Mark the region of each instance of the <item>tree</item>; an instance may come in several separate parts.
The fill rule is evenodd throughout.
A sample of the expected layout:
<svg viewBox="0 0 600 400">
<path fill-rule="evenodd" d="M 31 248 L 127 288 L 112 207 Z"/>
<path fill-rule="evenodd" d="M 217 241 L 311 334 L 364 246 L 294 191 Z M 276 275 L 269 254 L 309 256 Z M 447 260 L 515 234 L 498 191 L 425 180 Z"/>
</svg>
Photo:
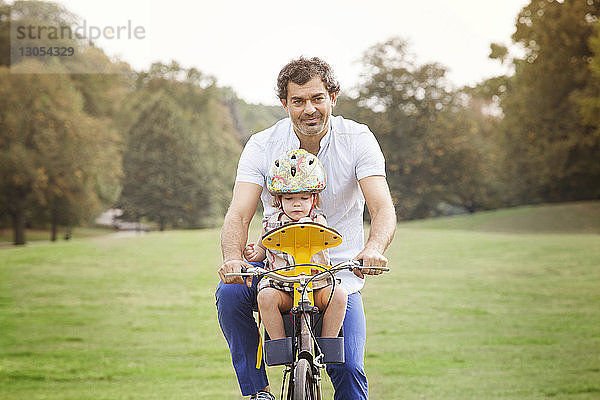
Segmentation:
<svg viewBox="0 0 600 400">
<path fill-rule="evenodd" d="M 464 92 L 452 91 L 445 79 L 445 68 L 436 64 L 417 65 L 408 51 L 406 44 L 401 38 L 394 38 L 369 48 L 363 59 L 365 70 L 358 100 L 353 103 L 342 97 L 338 109 L 367 123 L 377 135 L 386 158 L 386 167 L 391 191 L 401 218 L 420 218 L 447 212 L 449 206 L 471 211 L 490 207 L 492 194 L 488 187 L 491 173 L 487 163 L 489 152 L 488 139 L 484 134 L 484 127 L 490 122 L 479 110 L 472 108 L 468 99 L 474 97 Z"/>
<path fill-rule="evenodd" d="M 229 113 L 233 120 L 235 129 L 239 134 L 241 140 L 245 141 L 253 134 L 263 130 L 271 126 L 281 119 L 285 118 L 287 114 L 281 105 L 273 106 L 268 106 L 260 104 L 250 104 L 239 98 L 231 88 L 220 88 L 222 103 L 229 109 Z"/>
<path fill-rule="evenodd" d="M 590 38 L 589 47 L 593 54 L 590 64 L 591 79 L 587 83 L 586 87 L 575 96 L 579 109 L 583 124 L 590 127 L 591 131 L 586 139 L 585 147 L 590 152 L 589 156 L 583 159 L 588 160 L 600 152 L 600 24 L 596 23 L 596 33 Z M 586 164 L 591 176 L 600 177 L 600 162 Z"/>
<path fill-rule="evenodd" d="M 129 140 L 135 140 L 132 136 L 134 128 L 140 130 L 139 123 L 147 112 L 149 98 L 155 99 L 156 93 L 160 93 L 160 101 L 168 105 L 168 112 L 173 114 L 180 124 L 184 125 L 188 137 L 194 144 L 187 147 L 194 151 L 195 164 L 188 164 L 187 169 L 194 168 L 195 173 L 193 186 L 197 188 L 197 197 L 186 216 L 176 211 L 178 223 L 169 218 L 168 223 L 175 226 L 192 227 L 215 226 L 223 216 L 228 204 L 235 175 L 236 161 L 241 151 L 238 132 L 236 132 L 230 110 L 222 101 L 222 91 L 217 88 L 214 79 L 194 69 L 186 70 L 174 62 L 170 64 L 154 64 L 149 71 L 139 73 L 136 83 L 136 91 L 131 94 L 123 113 L 134 118 L 128 122 Z M 125 158 L 129 160 L 125 165 L 126 174 L 139 169 L 136 165 L 143 155 L 127 154 L 135 149 L 128 147 Z M 130 190 L 124 187 L 123 205 L 127 204 L 131 217 L 142 216 L 135 209 Z M 171 130 L 168 134 L 176 135 L 180 134 Z"/>
<path fill-rule="evenodd" d="M 451 206 L 465 209 L 470 212 L 494 208 L 502 206 L 503 185 L 501 172 L 503 167 L 499 163 L 502 154 L 502 150 L 497 141 L 497 126 L 500 118 L 489 113 L 489 105 L 473 90 L 468 87 L 456 92 L 456 97 L 461 99 L 460 103 L 451 108 L 440 113 L 436 122 L 431 128 L 431 135 L 438 148 L 438 158 L 435 166 L 441 171 L 441 176 L 437 180 L 438 185 L 442 186 L 440 193 L 444 206 Z"/>
<path fill-rule="evenodd" d="M 10 42 L 10 8 L 4 0 L 0 0 L 0 66 L 10 66 L 10 53 L 11 49 Z"/>
<path fill-rule="evenodd" d="M 136 218 L 143 217 L 159 223 L 161 231 L 165 229 L 167 223 L 176 224 L 186 213 L 186 209 L 192 209 L 196 193 L 195 177 L 200 170 L 193 159 L 197 152 L 190 140 L 190 128 L 178 111 L 176 105 L 167 97 L 159 93 L 140 114 L 138 119 L 129 132 L 124 160 L 125 178 L 121 195 L 121 201 L 127 214 L 134 214 Z"/>
<path fill-rule="evenodd" d="M 209 158 L 203 155 L 199 136 L 194 135 L 190 124 L 173 100 L 163 92 L 159 92 L 141 112 L 138 119 L 130 130 L 124 160 L 125 179 L 121 196 L 121 202 L 126 213 L 137 218 L 144 217 L 159 224 L 160 230 L 164 230 L 168 226 L 199 226 L 202 217 L 211 212 L 212 191 L 216 189 L 208 171 Z"/>
<path fill-rule="evenodd" d="M 97 214 L 103 205 L 114 200 L 116 186 L 119 178 L 120 168 L 119 138 L 109 124 L 84 114 L 82 97 L 70 82 L 69 75 L 11 74 L 6 67 L 0 67 L 0 171 L 2 178 L 0 194 L 0 210 L 12 216 L 16 244 L 25 244 L 24 228 L 27 215 L 43 216 L 47 222 L 74 224 Z"/>
<path fill-rule="evenodd" d="M 600 156 L 600 146 L 593 126 L 580 117 L 580 101 L 582 93 L 594 79 L 590 70 L 590 61 L 592 54 L 588 41 L 597 25 L 598 11 L 597 1 L 568 0 L 560 1 L 533 1 L 520 11 L 512 39 L 524 50 L 524 57 L 511 60 L 516 70 L 514 76 L 507 80 L 506 90 L 501 101 L 504 118 L 501 125 L 508 157 L 505 161 L 513 187 L 511 191 L 515 195 L 511 200 L 512 204 L 590 199 L 600 197 L 598 160 Z"/>
<path fill-rule="evenodd" d="M 11 214 L 15 235 L 15 243 L 25 243 L 24 229 L 26 220 L 39 226 L 51 225 L 52 229 L 52 241 L 56 239 L 57 224 L 72 226 L 94 217 L 118 196 L 121 167 L 120 140 L 113 117 L 127 88 L 127 74 L 102 75 L 71 75 L 70 70 L 87 71 L 90 65 L 105 72 L 129 70 L 127 65 L 113 62 L 99 49 L 79 37 L 33 39 L 32 45 L 75 46 L 78 56 L 69 58 L 51 57 L 48 62 L 24 60 L 11 64 L 10 51 L 15 49 L 10 46 L 10 26 L 47 26 L 69 29 L 77 22 L 77 17 L 58 4 L 45 2 L 22 2 L 10 5 L 0 1 L 0 65 L 5 65 L 0 72 L 0 168 L 2 175 L 0 202 L 0 214 Z M 8 65 L 21 73 L 8 74 Z"/>
</svg>

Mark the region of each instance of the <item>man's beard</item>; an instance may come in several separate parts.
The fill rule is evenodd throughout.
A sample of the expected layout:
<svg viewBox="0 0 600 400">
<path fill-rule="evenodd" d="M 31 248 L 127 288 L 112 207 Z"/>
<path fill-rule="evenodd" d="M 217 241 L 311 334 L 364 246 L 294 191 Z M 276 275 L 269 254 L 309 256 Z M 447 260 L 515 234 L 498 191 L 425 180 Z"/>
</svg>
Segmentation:
<svg viewBox="0 0 600 400">
<path fill-rule="evenodd" d="M 295 122 L 288 111 L 288 114 L 292 122 L 295 129 L 302 134 L 308 136 L 315 136 L 321 134 L 325 130 L 328 119 L 327 117 L 320 113 L 318 119 L 321 119 L 314 125 L 308 125 L 303 123 L 302 119 L 298 119 L 300 120 Z"/>
</svg>

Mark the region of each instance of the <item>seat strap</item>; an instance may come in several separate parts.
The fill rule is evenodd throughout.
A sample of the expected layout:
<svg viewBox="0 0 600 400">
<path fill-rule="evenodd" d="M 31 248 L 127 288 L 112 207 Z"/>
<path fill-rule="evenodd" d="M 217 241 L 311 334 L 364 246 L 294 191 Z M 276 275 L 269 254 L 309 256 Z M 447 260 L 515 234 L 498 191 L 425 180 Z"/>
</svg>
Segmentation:
<svg viewBox="0 0 600 400">
<path fill-rule="evenodd" d="M 260 369 L 262 365 L 263 353 L 262 345 L 263 339 L 262 341 L 261 326 L 261 320 L 260 311 L 258 314 L 258 327 L 259 339 L 257 351 L 257 356 L 256 369 Z"/>
</svg>

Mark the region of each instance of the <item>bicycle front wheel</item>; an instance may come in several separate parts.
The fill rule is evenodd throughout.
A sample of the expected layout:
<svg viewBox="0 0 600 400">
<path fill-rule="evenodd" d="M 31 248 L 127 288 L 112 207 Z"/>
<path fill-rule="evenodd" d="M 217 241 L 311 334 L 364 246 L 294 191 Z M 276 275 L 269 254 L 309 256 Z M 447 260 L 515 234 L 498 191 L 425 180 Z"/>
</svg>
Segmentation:
<svg viewBox="0 0 600 400">
<path fill-rule="evenodd" d="M 294 400 L 316 400 L 314 388 L 312 372 L 310 364 L 307 359 L 299 359 L 294 371 Z"/>
</svg>

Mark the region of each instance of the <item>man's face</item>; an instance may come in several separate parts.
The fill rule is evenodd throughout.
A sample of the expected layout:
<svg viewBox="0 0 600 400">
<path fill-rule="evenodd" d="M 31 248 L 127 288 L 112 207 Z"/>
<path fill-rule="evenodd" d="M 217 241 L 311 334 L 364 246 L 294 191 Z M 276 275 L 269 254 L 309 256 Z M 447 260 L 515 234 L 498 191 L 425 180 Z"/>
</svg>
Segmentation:
<svg viewBox="0 0 600 400">
<path fill-rule="evenodd" d="M 296 133 L 311 136 L 323 134 L 327 131 L 330 116 L 336 100 L 337 92 L 330 96 L 325 87 L 320 77 L 316 76 L 303 85 L 299 85 L 290 81 L 288 84 L 288 94 L 287 101 L 281 100 L 282 104 L 289 115 L 293 124 Z"/>
</svg>

